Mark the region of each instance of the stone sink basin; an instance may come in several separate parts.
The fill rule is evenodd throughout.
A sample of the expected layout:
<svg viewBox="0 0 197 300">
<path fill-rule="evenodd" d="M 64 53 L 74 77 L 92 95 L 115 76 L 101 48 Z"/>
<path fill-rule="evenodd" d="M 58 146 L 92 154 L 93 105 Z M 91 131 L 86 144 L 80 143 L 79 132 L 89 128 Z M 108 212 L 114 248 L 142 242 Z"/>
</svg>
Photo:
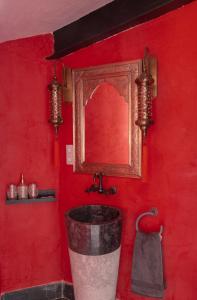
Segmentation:
<svg viewBox="0 0 197 300">
<path fill-rule="evenodd" d="M 117 208 L 112 206 L 102 205 L 86 205 L 78 207 L 69 210 L 66 214 L 66 221 L 68 230 L 68 234 L 69 246 L 72 250 L 78 253 L 88 255 L 100 255 L 108 253 L 113 251 L 117 249 L 120 245 L 121 238 L 122 218 L 121 211 Z"/>
<path fill-rule="evenodd" d="M 78 300 L 99 300 L 103 299 L 108 300 L 116 300 L 116 289 L 119 265 L 121 236 L 122 218 L 120 210 L 115 207 L 104 205 L 85 205 L 69 210 L 66 214 L 66 220 L 68 236 L 69 252 L 74 289 L 75 299 Z"/>
</svg>

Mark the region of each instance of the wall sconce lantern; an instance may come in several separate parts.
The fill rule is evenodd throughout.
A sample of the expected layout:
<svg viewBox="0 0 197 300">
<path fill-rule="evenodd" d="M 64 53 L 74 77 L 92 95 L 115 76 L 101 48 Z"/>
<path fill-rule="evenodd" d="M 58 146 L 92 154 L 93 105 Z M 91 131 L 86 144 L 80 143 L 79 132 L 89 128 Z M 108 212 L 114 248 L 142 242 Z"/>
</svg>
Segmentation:
<svg viewBox="0 0 197 300">
<path fill-rule="evenodd" d="M 59 127 L 63 122 L 62 113 L 62 85 L 57 81 L 56 70 L 56 65 L 54 68 L 54 75 L 52 81 L 48 86 L 48 90 L 50 91 L 50 117 L 49 121 L 54 127 L 55 131 L 55 135 L 57 136 Z"/>
<path fill-rule="evenodd" d="M 148 127 L 154 123 L 153 119 L 152 118 L 152 100 L 156 95 L 156 61 L 155 57 L 149 55 L 147 47 L 145 50 L 144 57 L 142 63 L 142 72 L 135 82 L 136 82 L 138 89 L 138 118 L 135 123 L 135 124 L 139 126 L 142 132 L 143 143 L 148 132 L 147 131 Z M 153 74 L 154 76 L 151 75 Z"/>
</svg>

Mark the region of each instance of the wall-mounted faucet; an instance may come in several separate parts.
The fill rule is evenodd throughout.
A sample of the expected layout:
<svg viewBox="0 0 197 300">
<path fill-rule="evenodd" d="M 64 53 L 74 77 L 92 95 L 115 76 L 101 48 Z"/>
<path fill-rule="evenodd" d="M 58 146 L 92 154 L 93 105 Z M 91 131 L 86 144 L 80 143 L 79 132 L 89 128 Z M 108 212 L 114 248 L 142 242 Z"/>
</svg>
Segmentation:
<svg viewBox="0 0 197 300">
<path fill-rule="evenodd" d="M 116 187 L 111 187 L 108 189 L 104 189 L 103 184 L 103 173 L 99 172 L 101 173 L 95 173 L 93 177 L 93 183 L 90 187 L 85 190 L 85 192 L 89 192 L 87 193 L 93 192 L 97 192 L 101 194 L 109 195 L 116 194 L 117 190 Z"/>
</svg>

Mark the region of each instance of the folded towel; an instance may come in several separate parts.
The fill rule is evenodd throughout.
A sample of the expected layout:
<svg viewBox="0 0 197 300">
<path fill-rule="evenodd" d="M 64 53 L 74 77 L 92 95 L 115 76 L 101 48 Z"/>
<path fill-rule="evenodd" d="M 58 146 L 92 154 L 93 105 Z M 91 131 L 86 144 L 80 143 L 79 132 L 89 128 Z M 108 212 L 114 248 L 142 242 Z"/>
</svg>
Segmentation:
<svg viewBox="0 0 197 300">
<path fill-rule="evenodd" d="M 131 288 L 133 292 L 146 296 L 151 297 L 162 298 L 164 293 L 164 284 L 163 267 L 162 256 L 161 237 L 159 233 L 146 233 L 138 231 L 136 234 L 136 239 L 135 241 L 133 258 L 132 269 Z"/>
</svg>

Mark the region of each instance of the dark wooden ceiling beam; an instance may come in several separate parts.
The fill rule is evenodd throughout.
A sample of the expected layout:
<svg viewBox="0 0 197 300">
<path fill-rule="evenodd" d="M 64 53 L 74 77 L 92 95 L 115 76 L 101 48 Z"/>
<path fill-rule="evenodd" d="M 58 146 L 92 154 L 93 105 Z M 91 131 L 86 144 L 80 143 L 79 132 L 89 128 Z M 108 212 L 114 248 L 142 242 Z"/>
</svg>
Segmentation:
<svg viewBox="0 0 197 300">
<path fill-rule="evenodd" d="M 50 59 L 56 59 L 66 55 L 72 52 L 108 37 L 128 28 L 132 27 L 136 25 L 157 17 L 181 6 L 193 1 L 194 0 L 120 0 L 116 0 L 95 11 L 64 27 L 59 29 L 54 32 L 54 54 L 47 58 Z"/>
</svg>

